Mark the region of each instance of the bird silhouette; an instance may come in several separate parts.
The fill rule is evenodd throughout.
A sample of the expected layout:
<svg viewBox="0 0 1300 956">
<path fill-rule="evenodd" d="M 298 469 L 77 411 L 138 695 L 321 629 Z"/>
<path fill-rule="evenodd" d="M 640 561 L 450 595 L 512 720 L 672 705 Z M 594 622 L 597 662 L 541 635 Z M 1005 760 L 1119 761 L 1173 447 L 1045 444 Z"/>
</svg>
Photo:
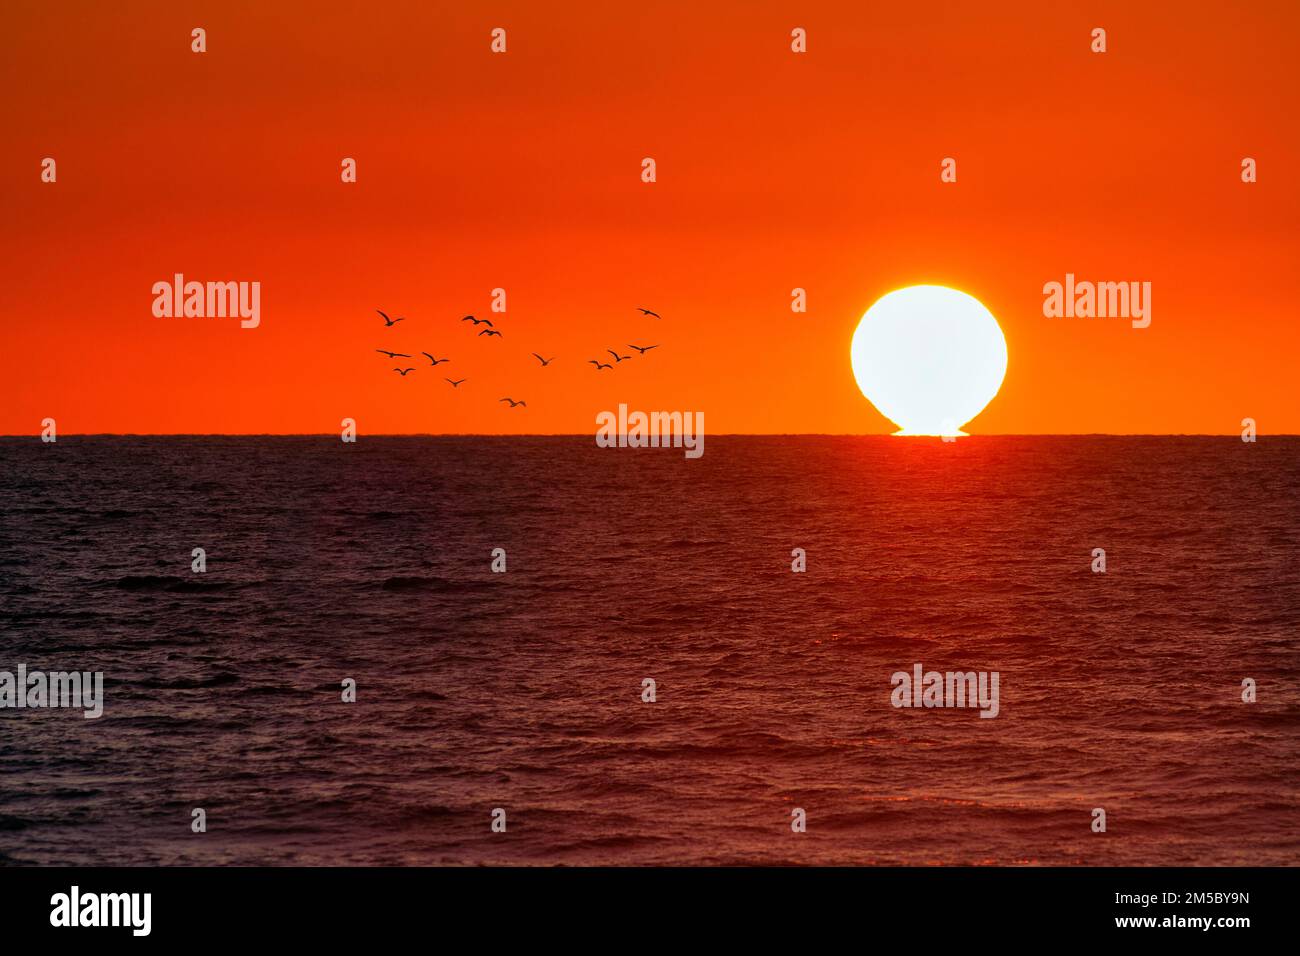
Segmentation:
<svg viewBox="0 0 1300 956">
<path fill-rule="evenodd" d="M 446 378 L 445 381 L 449 382 L 453 387 L 457 387 L 461 384 L 468 380 L 467 379 L 463 379 L 456 381 Z"/>
<path fill-rule="evenodd" d="M 542 368 L 548 366 L 550 362 L 554 361 L 554 356 L 550 359 L 544 359 L 540 354 L 533 352 L 533 356 L 537 358 L 541 364 Z"/>
<path fill-rule="evenodd" d="M 390 327 L 398 322 L 405 320 L 405 317 L 400 317 L 396 319 L 391 319 L 387 314 L 380 310 L 376 310 L 383 318 L 386 324 L 386 327 Z"/>
<path fill-rule="evenodd" d="M 485 324 L 492 328 L 493 324 L 490 319 L 478 319 L 472 315 L 468 315 L 463 317 L 461 321 L 471 321 L 476 325 L 481 324 Z"/>
<path fill-rule="evenodd" d="M 521 400 L 517 401 L 507 397 L 499 400 L 501 402 L 508 402 L 512 408 L 518 406 L 522 406 L 527 407 L 525 401 Z"/>
<path fill-rule="evenodd" d="M 596 360 L 588 360 L 590 364 L 596 365 L 597 370 L 604 369 L 609 369 L 613 367 L 612 365 L 606 363 L 602 363 Z"/>
<path fill-rule="evenodd" d="M 479 332 L 479 336 L 487 335 L 488 336 L 494 336 L 501 337 L 502 333 L 494 329 L 484 329 Z"/>
<path fill-rule="evenodd" d="M 628 347 L 638 350 L 639 354 L 643 355 L 650 350 L 659 347 L 658 345 L 654 345 L 646 347 L 638 346 L 630 343 Z"/>
<path fill-rule="evenodd" d="M 399 357 L 411 357 L 409 354 L 399 353 L 381 349 L 374 350 L 390 358 Z"/>
<path fill-rule="evenodd" d="M 638 307 L 638 311 L 639 311 L 645 315 L 651 316 L 659 320 L 662 317 L 657 313 L 648 309 Z"/>
<path fill-rule="evenodd" d="M 613 356 L 615 360 L 615 364 L 617 364 L 624 360 L 627 360 L 631 358 L 631 356 L 620 356 L 613 350 L 607 348 L 607 352 Z"/>
<path fill-rule="evenodd" d="M 415 370 L 414 368 L 410 368 L 402 369 L 395 367 L 393 370 L 400 373 L 403 377 L 410 372 Z"/>
<path fill-rule="evenodd" d="M 437 364 L 449 362 L 449 359 L 437 359 L 428 352 L 422 352 L 420 353 L 430 359 L 431 366 L 436 367 Z"/>
</svg>

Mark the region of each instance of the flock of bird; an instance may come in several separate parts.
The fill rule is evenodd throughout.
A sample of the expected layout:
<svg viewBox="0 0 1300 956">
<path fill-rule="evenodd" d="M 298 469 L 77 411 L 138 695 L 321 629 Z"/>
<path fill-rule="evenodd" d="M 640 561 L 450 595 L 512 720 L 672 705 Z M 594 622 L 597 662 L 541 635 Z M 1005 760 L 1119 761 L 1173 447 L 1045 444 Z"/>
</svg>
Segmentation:
<svg viewBox="0 0 1300 956">
<path fill-rule="evenodd" d="M 467 314 L 460 321 L 473 323 L 474 328 L 482 324 L 487 327 L 478 332 L 479 337 L 503 337 L 502 332 L 495 327 L 491 319 L 482 319 Z M 612 364 L 594 359 L 587 360 L 599 371 L 612 368 L 621 363 L 631 359 L 632 355 L 621 355 L 613 349 L 605 349 L 612 357 Z M 390 359 L 412 358 L 412 354 L 383 349 L 374 350 Z M 428 359 L 430 368 L 449 362 L 449 358 L 438 358 L 428 352 L 423 351 L 419 353 Z M 405 317 L 392 318 L 381 310 L 376 310 L 388 328 L 406 320 Z M 630 344 L 626 347 L 634 350 L 641 356 L 661 346 Z M 498 402 L 508 403 L 511 408 L 528 406 L 526 401 L 503 396 Z M 548 367 L 557 357 L 546 358 L 536 352 L 531 352 L 543 368 Z M 405 378 L 409 373 L 416 371 L 416 367 L 394 367 L 393 371 Z M 444 378 L 454 389 L 469 380 L 465 378 L 457 380 Z M 649 309 L 637 308 L 645 316 L 661 319 L 659 314 Z"/>
</svg>

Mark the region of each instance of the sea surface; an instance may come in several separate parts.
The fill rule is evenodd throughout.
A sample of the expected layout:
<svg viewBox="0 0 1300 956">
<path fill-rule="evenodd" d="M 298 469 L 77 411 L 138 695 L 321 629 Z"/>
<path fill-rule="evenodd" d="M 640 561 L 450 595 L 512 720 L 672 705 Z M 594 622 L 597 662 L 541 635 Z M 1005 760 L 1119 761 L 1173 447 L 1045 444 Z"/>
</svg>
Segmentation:
<svg viewBox="0 0 1300 956">
<path fill-rule="evenodd" d="M 0 439 L 0 669 L 103 671 L 106 701 L 100 720 L 73 710 L 0 709 L 0 862 L 12 864 L 1300 864 L 1300 439 L 1061 437 L 938 439 L 710 436 L 698 461 L 674 449 L 597 449 L 591 437 L 371 437 L 84 437 Z M 999 672 L 1001 712 L 892 707 L 892 673 L 924 669 Z M 207 832 L 191 833 L 192 809 L 206 810 Z M 194 547 L 206 549 L 206 573 L 190 571 Z M 506 573 L 491 571 L 493 548 L 506 549 Z M 1258 700 L 1242 702 L 1242 679 L 1256 680 Z M 806 550 L 807 571 L 791 572 L 794 548 Z M 356 680 L 357 702 L 342 702 L 343 679 Z M 1106 833 L 1092 832 L 1094 807 L 1106 810 Z M 791 831 L 793 809 L 806 811 L 807 832 Z M 1093 548 L 1106 550 L 1106 573 L 1093 573 Z M 505 810 L 506 832 L 491 832 L 493 809 Z M 642 701 L 644 679 L 656 681 L 656 701 Z"/>
</svg>

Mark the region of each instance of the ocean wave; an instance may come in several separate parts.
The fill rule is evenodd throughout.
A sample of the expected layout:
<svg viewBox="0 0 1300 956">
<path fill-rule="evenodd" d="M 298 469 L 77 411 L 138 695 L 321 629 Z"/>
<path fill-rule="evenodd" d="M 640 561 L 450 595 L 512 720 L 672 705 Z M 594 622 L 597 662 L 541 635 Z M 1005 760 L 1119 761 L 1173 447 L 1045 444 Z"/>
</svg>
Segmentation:
<svg viewBox="0 0 1300 956">
<path fill-rule="evenodd" d="M 455 585 L 449 580 L 438 577 L 412 576 L 394 576 L 386 579 L 382 584 L 380 589 L 388 591 L 444 591 L 451 590 Z"/>
<path fill-rule="evenodd" d="M 230 582 L 208 581 L 178 577 L 151 575 L 126 575 L 114 581 L 113 586 L 119 589 L 128 591 L 194 593 L 228 590 L 238 586 Z"/>
<path fill-rule="evenodd" d="M 164 680 L 149 678 L 132 682 L 136 687 L 150 689 L 173 690 L 193 690 L 229 686 L 239 683 L 241 677 L 231 672 L 223 671 L 211 676 L 197 679 L 182 679 Z"/>
</svg>

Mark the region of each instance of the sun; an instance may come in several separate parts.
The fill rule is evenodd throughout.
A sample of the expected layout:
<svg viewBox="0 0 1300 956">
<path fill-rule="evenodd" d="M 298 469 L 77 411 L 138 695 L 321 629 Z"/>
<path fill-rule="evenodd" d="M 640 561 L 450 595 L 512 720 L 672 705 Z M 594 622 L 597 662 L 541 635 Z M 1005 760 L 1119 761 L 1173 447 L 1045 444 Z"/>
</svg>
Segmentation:
<svg viewBox="0 0 1300 956">
<path fill-rule="evenodd" d="M 997 394 L 1005 375 L 1008 359 L 1005 338 L 994 316 L 974 296 L 942 286 L 925 285 L 902 288 L 886 294 L 871 306 L 863 316 L 851 341 L 851 364 L 860 390 L 882 414 L 901 428 L 895 435 L 964 435 L 960 428 L 980 413 Z"/>
</svg>

